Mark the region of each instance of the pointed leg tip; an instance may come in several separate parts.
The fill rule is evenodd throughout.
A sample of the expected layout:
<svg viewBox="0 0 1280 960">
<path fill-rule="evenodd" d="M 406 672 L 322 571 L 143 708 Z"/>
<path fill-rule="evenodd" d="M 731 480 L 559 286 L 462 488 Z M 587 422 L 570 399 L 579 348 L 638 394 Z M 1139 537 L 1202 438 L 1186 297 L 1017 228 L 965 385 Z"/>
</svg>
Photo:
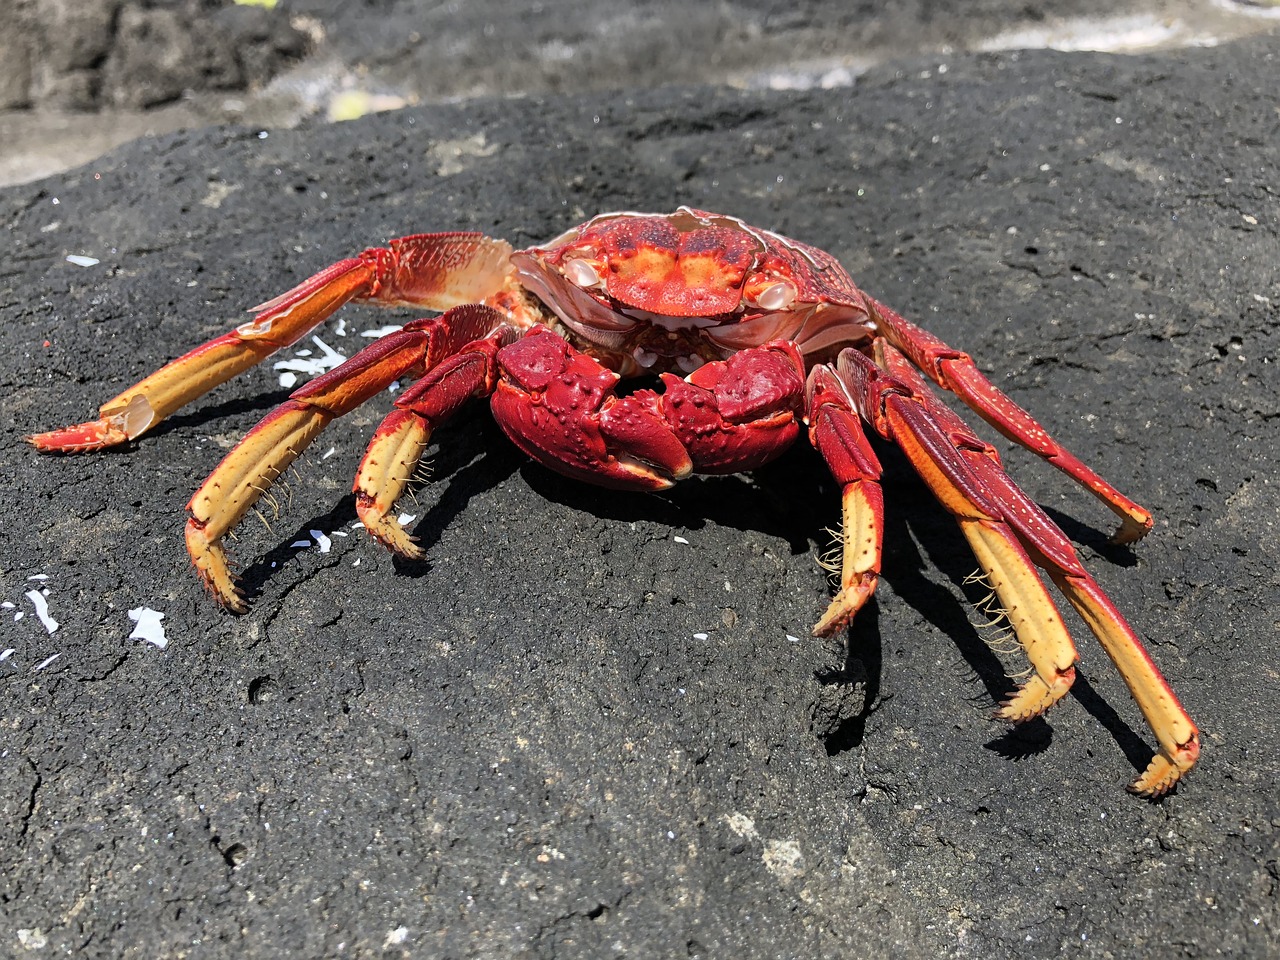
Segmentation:
<svg viewBox="0 0 1280 960">
<path fill-rule="evenodd" d="M 185 533 L 188 552 L 201 582 L 216 602 L 229 611 L 241 614 L 248 612 L 248 605 L 233 573 L 225 550 L 220 539 L 209 539 L 203 524 L 191 517 L 188 521 Z"/>
<path fill-rule="evenodd" d="M 815 637 L 828 638 L 848 627 L 857 613 L 873 595 L 878 577 L 864 575 L 860 580 L 839 590 L 818 622 L 811 631 Z"/>
<path fill-rule="evenodd" d="M 1175 769 L 1164 771 L 1154 772 L 1150 766 L 1141 776 L 1126 788 L 1129 793 L 1150 800 L 1158 800 L 1167 795 L 1179 781 L 1181 774 Z"/>
<path fill-rule="evenodd" d="M 358 502 L 357 511 L 366 532 L 379 543 L 395 554 L 408 561 L 421 561 L 425 556 L 425 552 L 418 543 L 399 522 L 387 516 L 378 514 L 371 510 L 363 510 Z"/>
<path fill-rule="evenodd" d="M 993 719 L 1016 724 L 1025 722 L 1043 715 L 1061 700 L 1069 690 L 1074 682 L 1076 673 L 1072 666 L 1058 671 L 1052 681 L 1047 681 L 1038 675 L 1032 676 L 1016 690 L 1014 694 L 1002 703 L 993 715 Z"/>
<path fill-rule="evenodd" d="M 1162 751 L 1155 755 L 1146 769 L 1128 788 L 1130 792 L 1148 799 L 1157 799 L 1169 793 L 1192 768 L 1198 760 L 1200 751 L 1199 735 L 1196 731 L 1185 743 L 1178 744 L 1171 756 Z"/>
<path fill-rule="evenodd" d="M 236 587 L 230 596 L 225 596 L 215 593 L 215 599 L 227 610 L 238 615 L 246 614 L 250 608 L 244 597 L 243 591 Z"/>
<path fill-rule="evenodd" d="M 1150 514 L 1144 514 L 1137 516 L 1126 516 L 1121 525 L 1110 538 L 1110 542 L 1115 545 L 1127 545 L 1139 541 L 1149 533 L 1153 526 L 1153 519 Z"/>
<path fill-rule="evenodd" d="M 103 420 L 98 420 L 31 435 L 24 438 L 40 451 L 47 453 L 77 453 L 98 450 L 124 442 L 128 437 L 121 431 L 113 430 L 111 424 Z"/>
</svg>

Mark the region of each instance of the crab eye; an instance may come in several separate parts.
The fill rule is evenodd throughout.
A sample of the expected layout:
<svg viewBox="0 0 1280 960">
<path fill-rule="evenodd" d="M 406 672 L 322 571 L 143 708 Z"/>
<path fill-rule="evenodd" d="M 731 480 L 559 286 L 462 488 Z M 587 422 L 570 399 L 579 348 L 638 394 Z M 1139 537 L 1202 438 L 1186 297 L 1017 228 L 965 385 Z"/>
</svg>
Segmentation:
<svg viewBox="0 0 1280 960">
<path fill-rule="evenodd" d="M 756 300 L 759 307 L 766 310 L 780 310 L 785 309 L 793 303 L 797 295 L 797 288 L 791 282 L 781 281 L 770 285 L 761 291 Z"/>
<path fill-rule="evenodd" d="M 596 286 L 601 282 L 599 274 L 591 264 L 581 258 L 564 261 L 562 268 L 564 275 L 577 286 L 584 288 L 588 288 Z"/>
</svg>

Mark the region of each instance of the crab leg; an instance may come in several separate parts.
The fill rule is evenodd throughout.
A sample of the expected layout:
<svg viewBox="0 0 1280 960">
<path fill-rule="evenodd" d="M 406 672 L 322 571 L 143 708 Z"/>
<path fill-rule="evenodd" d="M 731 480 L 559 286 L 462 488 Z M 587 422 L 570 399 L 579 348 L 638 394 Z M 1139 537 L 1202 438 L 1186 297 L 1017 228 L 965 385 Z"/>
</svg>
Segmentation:
<svg viewBox="0 0 1280 960">
<path fill-rule="evenodd" d="M 883 532 L 883 496 L 879 481 L 881 466 L 869 444 L 844 385 L 828 366 L 814 366 L 808 378 L 806 393 L 810 441 L 826 460 L 833 476 L 842 487 L 841 561 L 840 588 L 813 630 L 815 636 L 830 636 L 845 628 L 874 592 L 880 573 Z"/>
<path fill-rule="evenodd" d="M 329 422 L 355 408 L 401 377 L 420 373 L 457 350 L 457 341 L 478 338 L 503 321 L 502 314 L 490 307 L 471 305 L 454 309 L 436 318 L 411 322 L 404 329 L 379 340 L 333 370 L 309 382 L 252 428 L 190 498 L 186 531 L 187 548 L 200 577 L 217 600 L 230 609 L 242 613 L 247 607 L 230 571 L 222 541 L 284 471 Z"/>
<path fill-rule="evenodd" d="M 505 242 L 470 233 L 416 234 L 391 241 L 386 248 L 371 248 L 355 257 L 336 262 L 287 292 L 254 308 L 253 319 L 177 358 L 101 406 L 99 419 L 31 436 L 30 441 L 43 451 L 76 452 L 105 448 L 138 437 L 174 411 L 304 336 L 349 300 L 370 300 L 386 306 L 408 305 L 438 311 L 495 294 L 505 283 L 511 249 Z"/>
<path fill-rule="evenodd" d="M 383 420 L 372 438 L 358 470 L 353 489 L 357 496 L 357 513 L 369 534 L 394 552 L 409 559 L 420 559 L 423 551 L 401 525 L 389 516 L 412 478 L 434 430 L 454 415 L 467 400 L 492 394 L 497 378 L 497 355 L 500 348 L 515 339 L 516 333 L 504 325 L 482 339 L 476 339 L 436 366 L 396 401 L 396 408 Z"/>
<path fill-rule="evenodd" d="M 1146 535 L 1153 523 L 1151 513 L 1122 494 L 1085 464 L 1058 444 L 1035 419 L 995 386 L 981 373 L 968 355 L 952 348 L 932 334 L 913 324 L 882 304 L 867 297 L 886 339 L 940 386 L 956 395 L 1004 436 L 1041 456 L 1085 487 L 1122 519 L 1122 523 L 1112 536 L 1112 541 L 1119 544 L 1131 543 Z"/>
<path fill-rule="evenodd" d="M 996 713 L 1000 718 L 1018 722 L 1041 714 L 1065 695 L 1074 680 L 1075 647 L 1048 592 L 1033 571 L 1032 562 L 1004 517 L 998 500 L 954 445 L 954 438 L 939 425 L 940 418 L 900 379 L 889 375 L 856 350 L 845 350 L 836 363 L 841 378 L 850 388 L 861 415 L 883 436 L 899 446 L 945 508 L 955 516 L 1028 657 L 1035 672 Z"/>
<path fill-rule="evenodd" d="M 1163 795 L 1195 763 L 1199 750 L 1198 731 L 1130 626 L 1080 562 L 1070 542 L 1035 503 L 1006 476 L 996 450 L 976 437 L 958 417 L 937 401 L 907 359 L 889 345 L 878 342 L 875 358 L 888 372 L 879 389 L 890 437 L 900 444 L 945 505 L 960 519 L 961 527 L 989 578 L 1037 673 L 998 714 L 1006 719 L 1022 720 L 1041 712 L 1063 695 L 1074 676 L 1074 647 L 1031 564 L 1041 566 L 1082 616 L 1120 672 L 1155 735 L 1160 750 L 1130 789 L 1145 796 Z M 950 499 L 959 491 L 972 503 L 974 491 L 994 509 L 998 522 L 967 516 Z M 878 369 L 860 354 L 848 351 L 840 357 L 840 373 Z M 977 485 L 969 491 L 959 482 L 949 490 L 945 479 L 953 474 Z M 1037 679 L 1048 689 L 1042 701 L 1031 694 Z M 1058 669 L 1057 686 L 1046 676 L 1045 665 Z M 1047 644 L 1036 632 L 1049 629 Z M 919 457 L 924 448 L 931 463 Z M 1039 611 L 1029 619 L 1028 608 Z"/>
</svg>

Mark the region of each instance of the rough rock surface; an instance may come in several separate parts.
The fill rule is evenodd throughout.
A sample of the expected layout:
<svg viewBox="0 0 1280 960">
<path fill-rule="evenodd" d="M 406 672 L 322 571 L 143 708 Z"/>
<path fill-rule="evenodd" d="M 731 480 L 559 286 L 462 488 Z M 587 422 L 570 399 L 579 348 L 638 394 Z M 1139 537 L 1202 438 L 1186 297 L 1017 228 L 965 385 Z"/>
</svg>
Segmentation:
<svg viewBox="0 0 1280 960">
<path fill-rule="evenodd" d="M 306 130 L 213 129 L 137 143 L 62 177 L 0 191 L 10 250 L 0 280 L 0 483 L 0 582 L 9 610 L 0 629 L 0 954 L 108 956 L 831 957 L 1265 956 L 1280 936 L 1276 573 L 1280 128 L 1273 95 L 1280 43 L 1274 36 L 1206 51 L 1130 59 L 1046 53 L 950 57 L 873 71 L 853 89 L 798 94 L 691 89 L 426 107 Z M 663 497 L 621 496 L 565 482 L 525 462 L 477 406 L 433 443 L 434 479 L 409 507 L 430 559 L 403 565 L 354 530 L 350 476 L 387 397 L 335 424 L 301 463 L 282 517 L 244 526 L 234 548 L 256 597 L 250 614 L 229 617 L 202 595 L 181 549 L 182 505 L 227 447 L 286 393 L 268 366 L 239 378 L 120 453 L 62 458 L 37 456 L 22 435 L 82 418 L 127 383 L 244 316 L 240 311 L 350 251 L 414 229 L 477 229 L 531 243 L 605 208 L 668 209 L 682 201 L 735 214 L 832 250 L 866 288 L 963 348 L 1077 453 L 1157 514 L 1156 531 L 1130 552 L 1104 545 L 1109 516 L 1060 475 L 1012 450 L 1013 473 L 1065 526 L 1204 728 L 1204 761 L 1177 795 L 1149 804 L 1122 791 L 1150 755 L 1150 738 L 1121 682 L 1087 635 L 1076 693 L 1046 719 L 1009 732 L 986 719 L 1021 663 L 991 651 L 974 625 L 973 558 L 901 457 L 884 448 L 889 506 L 884 585 L 846 637 L 827 644 L 806 636 L 828 595 L 816 562 L 836 514 L 835 492 L 815 456 L 801 448 L 751 477 L 696 480 Z M 350 310 L 318 335 L 347 353 L 388 316 Z M 167 648 L 128 638 L 139 607 L 164 611 Z M 36 616 L 42 587 L 55 633 Z"/>
</svg>

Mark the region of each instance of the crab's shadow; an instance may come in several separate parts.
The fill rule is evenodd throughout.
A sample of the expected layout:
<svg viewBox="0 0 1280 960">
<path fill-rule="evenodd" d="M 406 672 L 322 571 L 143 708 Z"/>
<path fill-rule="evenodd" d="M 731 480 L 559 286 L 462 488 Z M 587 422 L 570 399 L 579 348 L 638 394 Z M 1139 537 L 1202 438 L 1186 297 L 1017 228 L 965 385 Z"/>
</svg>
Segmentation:
<svg viewBox="0 0 1280 960">
<path fill-rule="evenodd" d="M 831 539 L 826 529 L 838 519 L 838 493 L 821 459 L 806 444 L 798 444 L 777 460 L 749 475 L 701 477 L 660 494 L 621 493 L 567 480 L 530 461 L 510 443 L 482 404 L 475 404 L 442 431 L 432 457 L 433 501 L 412 531 L 425 552 L 424 560 L 393 559 L 397 575 L 415 578 L 429 574 L 432 551 L 446 531 L 480 497 L 519 474 L 535 496 L 602 519 L 646 522 L 695 531 L 710 525 L 755 532 L 786 542 L 793 556 L 822 552 Z M 1016 686 L 972 620 L 970 611 L 938 577 L 938 572 L 964 593 L 972 607 L 983 600 L 986 588 L 968 581 L 978 565 L 958 529 L 897 449 L 875 442 L 885 470 L 886 508 L 882 574 L 898 597 L 954 643 L 965 664 L 985 689 L 970 699 L 986 711 L 1012 694 Z M 883 650 L 877 602 L 873 600 L 861 611 L 846 634 L 843 662 L 817 674 L 822 686 L 862 686 L 862 707 L 815 732 L 831 755 L 855 748 L 863 742 L 867 721 L 881 701 Z M 326 511 L 297 525 L 293 534 L 243 570 L 241 581 L 250 600 L 260 595 L 273 572 L 297 553 L 293 543 L 315 529 L 335 529 L 355 519 L 354 497 L 348 494 Z M 1154 752 L 1080 674 L 1071 695 L 1114 739 L 1136 770 L 1144 769 Z M 986 744 L 988 749 L 1015 760 L 1045 751 L 1052 740 L 1052 727 L 1043 717 L 1006 729 Z M 1133 565 L 1132 552 L 1109 544 L 1104 533 L 1056 510 L 1049 513 L 1071 538 L 1100 552 L 1110 563 Z M 220 405 L 214 414 L 255 409 L 263 398 Z"/>
<path fill-rule="evenodd" d="M 893 497 L 886 497 L 885 576 L 893 585 L 894 593 L 955 642 L 959 653 L 985 688 L 985 695 L 972 698 L 983 706 L 1002 702 L 1017 688 L 963 605 L 957 604 L 951 593 L 928 574 L 930 568 L 939 571 L 963 592 L 972 608 L 983 602 L 988 589 L 971 578 L 978 566 L 961 533 L 899 451 L 881 444 L 876 447 L 884 466 L 886 486 L 892 481 Z M 1155 753 L 1079 671 L 1070 694 L 1110 734 L 1137 772 L 1145 768 Z M 985 745 L 990 750 L 1015 761 L 1048 750 L 1052 737 L 1052 725 L 1044 716 L 1007 727 Z M 1110 544 L 1106 534 L 1058 511 L 1047 511 L 1073 541 L 1089 545 L 1113 562 L 1128 566 L 1136 562 L 1130 549 Z"/>
</svg>

